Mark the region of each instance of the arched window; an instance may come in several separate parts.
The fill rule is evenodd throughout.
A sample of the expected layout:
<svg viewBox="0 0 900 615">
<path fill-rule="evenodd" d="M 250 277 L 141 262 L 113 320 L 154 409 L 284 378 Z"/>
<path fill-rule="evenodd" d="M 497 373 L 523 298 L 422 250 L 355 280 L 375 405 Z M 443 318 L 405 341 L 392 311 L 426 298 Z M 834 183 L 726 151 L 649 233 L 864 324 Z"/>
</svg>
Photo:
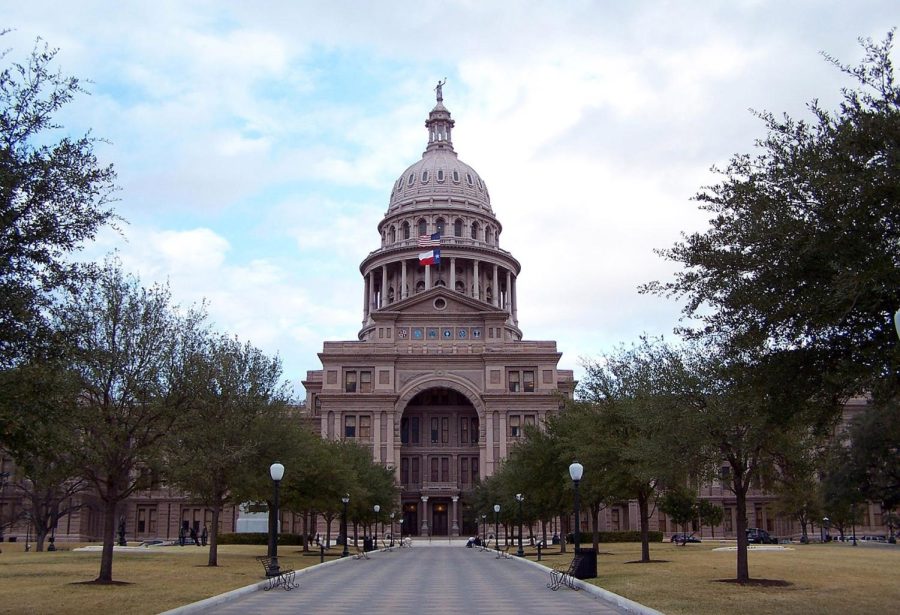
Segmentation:
<svg viewBox="0 0 900 615">
<path fill-rule="evenodd" d="M 446 285 L 444 281 L 445 280 L 439 279 L 435 282 L 435 286 L 438 287 L 445 287 Z"/>
<path fill-rule="evenodd" d="M 424 291 L 425 289 L 425 285 L 424 281 L 417 281 L 415 289 L 416 287 L 415 293 L 420 293 Z"/>
<path fill-rule="evenodd" d="M 458 170 L 453 170 L 452 176 L 453 182 L 458 183 L 460 182 L 460 176 Z"/>
<path fill-rule="evenodd" d="M 429 175 L 427 170 L 423 170 L 422 174 L 422 178 L 421 180 L 423 184 L 427 183 Z"/>
<path fill-rule="evenodd" d="M 489 225 L 485 230 L 485 240 L 489 245 L 492 241 L 492 229 Z"/>
<path fill-rule="evenodd" d="M 409 177 L 408 175 L 408 180 L 407 185 L 410 186 L 412 185 L 415 180 L 415 176 L 414 173 L 410 173 Z"/>
<path fill-rule="evenodd" d="M 455 289 L 456 291 L 461 293 L 465 292 L 465 285 L 463 281 L 459 280 L 458 279 L 455 283 Z"/>
<path fill-rule="evenodd" d="M 436 234 L 437 233 L 443 236 L 445 228 L 445 222 L 443 218 L 437 218 L 435 225 Z"/>
<path fill-rule="evenodd" d="M 392 244 L 396 242 L 396 228 L 392 225 L 389 232 L 390 242 Z"/>
<path fill-rule="evenodd" d="M 418 222 L 418 235 L 422 236 L 423 235 L 427 234 L 427 224 L 425 220 L 426 219 L 420 219 Z"/>
<path fill-rule="evenodd" d="M 471 174 L 470 173 L 466 173 L 466 176 L 467 182 L 470 186 L 473 185 L 473 179 Z"/>
<path fill-rule="evenodd" d="M 471 228 L 471 238 L 474 239 L 478 239 L 478 230 L 479 230 L 477 222 L 473 222 Z"/>
<path fill-rule="evenodd" d="M 409 222 L 403 222 L 403 239 L 409 239 L 410 237 L 410 226 Z"/>
<path fill-rule="evenodd" d="M 461 219 L 457 218 L 454 223 L 454 236 L 461 237 L 463 228 L 463 223 Z"/>
<path fill-rule="evenodd" d="M 439 182 L 443 182 L 445 177 L 443 169 L 439 169 L 437 172 L 437 181 Z"/>
</svg>

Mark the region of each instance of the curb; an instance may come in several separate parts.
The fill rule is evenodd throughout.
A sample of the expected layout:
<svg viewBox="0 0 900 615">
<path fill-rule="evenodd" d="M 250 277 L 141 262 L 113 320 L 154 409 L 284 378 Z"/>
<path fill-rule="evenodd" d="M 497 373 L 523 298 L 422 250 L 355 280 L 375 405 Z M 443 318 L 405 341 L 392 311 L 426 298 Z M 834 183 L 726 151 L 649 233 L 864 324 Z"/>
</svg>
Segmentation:
<svg viewBox="0 0 900 615">
<path fill-rule="evenodd" d="M 639 603 L 579 579 L 575 579 L 574 582 L 578 588 L 606 602 L 611 603 L 625 610 L 641 615 L 664 615 L 663 613 Z M 537 567 L 549 574 L 552 569 L 540 563 L 524 558 L 514 557 L 513 560 L 521 561 L 529 565 Z"/>
<path fill-rule="evenodd" d="M 159 615 L 188 615 L 203 612 L 215 606 L 227 603 L 249 594 L 262 590 L 268 581 L 259 581 L 259 582 L 202 600 L 184 605 L 164 612 Z M 306 574 L 314 569 L 335 565 L 343 561 L 351 560 L 353 558 L 347 557 L 345 558 L 340 558 L 309 566 L 301 570 L 296 571 L 295 578 L 299 578 Z"/>
</svg>

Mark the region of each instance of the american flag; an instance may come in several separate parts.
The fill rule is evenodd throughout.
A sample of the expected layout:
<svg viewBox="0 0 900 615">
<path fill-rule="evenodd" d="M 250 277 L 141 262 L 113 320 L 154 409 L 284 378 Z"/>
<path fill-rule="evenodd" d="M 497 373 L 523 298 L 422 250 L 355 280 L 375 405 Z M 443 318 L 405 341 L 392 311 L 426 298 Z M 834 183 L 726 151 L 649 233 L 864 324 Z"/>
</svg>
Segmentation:
<svg viewBox="0 0 900 615">
<path fill-rule="evenodd" d="M 420 235 L 418 238 L 418 247 L 439 247 L 441 244 L 441 237 L 440 233 L 437 233 L 429 235 Z"/>
</svg>

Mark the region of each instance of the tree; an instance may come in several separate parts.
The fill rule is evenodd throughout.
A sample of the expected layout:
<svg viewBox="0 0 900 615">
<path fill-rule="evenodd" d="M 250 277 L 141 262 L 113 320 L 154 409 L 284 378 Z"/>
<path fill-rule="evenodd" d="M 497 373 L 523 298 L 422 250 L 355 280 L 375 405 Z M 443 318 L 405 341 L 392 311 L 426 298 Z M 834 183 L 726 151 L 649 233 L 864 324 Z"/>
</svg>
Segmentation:
<svg viewBox="0 0 900 615">
<path fill-rule="evenodd" d="M 180 487 L 193 496 L 194 500 L 210 509 L 212 513 L 208 565 L 216 567 L 219 519 L 223 508 L 230 503 L 236 505 L 243 501 L 240 483 L 259 479 L 251 474 L 278 459 L 287 460 L 278 450 L 281 443 L 299 443 L 302 433 L 290 434 L 290 421 L 286 413 L 288 392 L 284 384 L 280 383 L 281 369 L 279 359 L 270 359 L 249 343 L 241 344 L 237 339 L 212 335 L 191 355 L 186 367 L 186 382 L 191 395 L 185 409 L 187 417 L 167 441 L 167 477 L 172 485 Z M 291 463 L 294 470 L 303 466 Z M 258 472 L 264 478 L 268 473 Z"/>
<path fill-rule="evenodd" d="M 830 399 L 837 408 L 848 395 L 866 393 L 881 401 L 896 398 L 900 385 L 900 348 L 896 343 L 892 315 L 898 306 L 896 290 L 900 287 L 900 174 L 900 88 L 895 81 L 891 58 L 893 31 L 880 43 L 860 40 L 867 56 L 857 68 L 826 58 L 858 82 L 858 89 L 844 89 L 841 107 L 832 113 L 811 102 L 809 121 L 758 113 L 767 131 L 755 155 L 737 154 L 720 174 L 722 182 L 704 189 L 695 197 L 712 216 L 708 230 L 691 234 L 659 254 L 684 266 L 671 282 L 647 284 L 642 291 L 688 299 L 682 312 L 700 326 L 682 328 L 691 336 L 712 336 L 738 348 L 796 351 L 804 357 L 804 368 L 818 377 L 809 381 L 813 388 L 798 393 Z"/>
<path fill-rule="evenodd" d="M 715 527 L 721 524 L 724 518 L 724 511 L 722 507 L 718 506 L 707 500 L 702 499 L 697 502 L 697 513 L 701 526 L 706 526 L 710 527 L 713 537 L 715 537 Z"/>
<path fill-rule="evenodd" d="M 662 512 L 669 516 L 671 521 L 682 528 L 682 546 L 686 545 L 687 541 L 687 524 L 692 522 L 697 516 L 697 499 L 695 493 L 684 487 L 671 488 L 666 492 L 659 503 L 659 507 Z"/>
<path fill-rule="evenodd" d="M 76 138 L 65 136 L 55 140 L 53 132 L 62 128 L 54 119 L 64 107 L 85 91 L 77 78 L 64 76 L 52 68 L 57 51 L 38 41 L 26 63 L 12 63 L 0 72 L 0 368 L 10 367 L 32 352 L 34 346 L 42 342 L 47 331 L 44 313 L 49 301 L 48 291 L 76 281 L 86 270 L 68 259 L 86 241 L 92 239 L 100 228 L 113 222 L 116 217 L 109 207 L 115 188 L 113 167 L 98 164 L 94 149 L 98 140 L 89 134 Z"/>
<path fill-rule="evenodd" d="M 893 401 L 869 406 L 851 425 L 849 431 L 849 460 L 851 471 L 857 480 L 860 493 L 867 499 L 881 504 L 883 510 L 890 511 L 900 505 L 900 443 L 900 403 Z"/>
<path fill-rule="evenodd" d="M 198 329 L 204 315 L 194 312 L 182 317 L 174 312 L 166 287 L 142 288 L 136 278 L 124 274 L 116 262 L 107 262 L 97 278 L 84 282 L 56 307 L 54 314 L 58 336 L 67 341 L 66 366 L 75 380 L 78 393 L 66 409 L 70 420 L 72 451 L 81 474 L 95 490 L 103 505 L 103 546 L 98 583 L 112 583 L 113 547 L 118 504 L 141 485 L 140 468 L 160 466 L 166 436 L 183 427 L 178 422 L 184 417 L 190 400 L 185 365 L 198 349 Z"/>
</svg>

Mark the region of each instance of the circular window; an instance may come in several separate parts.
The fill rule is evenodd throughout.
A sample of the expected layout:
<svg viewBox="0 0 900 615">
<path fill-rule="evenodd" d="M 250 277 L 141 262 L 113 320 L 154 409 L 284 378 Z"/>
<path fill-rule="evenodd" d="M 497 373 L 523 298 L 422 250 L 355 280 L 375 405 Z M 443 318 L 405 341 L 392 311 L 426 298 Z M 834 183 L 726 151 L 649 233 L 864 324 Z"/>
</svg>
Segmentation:
<svg viewBox="0 0 900 615">
<path fill-rule="evenodd" d="M 437 310 L 442 310 L 446 308 L 447 306 L 445 299 L 439 297 L 434 300 L 433 305 Z"/>
</svg>

